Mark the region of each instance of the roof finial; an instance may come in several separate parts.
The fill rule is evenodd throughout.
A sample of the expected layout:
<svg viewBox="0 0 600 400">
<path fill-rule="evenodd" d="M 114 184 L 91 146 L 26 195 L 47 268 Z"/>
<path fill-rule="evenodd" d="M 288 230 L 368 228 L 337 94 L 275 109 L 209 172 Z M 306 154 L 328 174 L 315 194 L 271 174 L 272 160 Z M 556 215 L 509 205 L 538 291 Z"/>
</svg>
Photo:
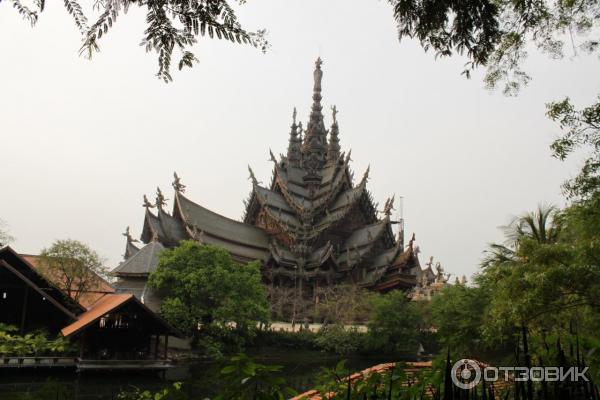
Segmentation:
<svg viewBox="0 0 600 400">
<path fill-rule="evenodd" d="M 143 198 L 143 202 L 144 200 L 143 207 L 145 207 L 148 211 L 148 209 L 153 208 L 156 206 L 151 203 L 150 203 L 146 195 L 144 193 Z"/>
<path fill-rule="evenodd" d="M 296 123 L 297 111 L 294 106 L 293 113 L 293 123 L 291 127 L 289 142 L 288 146 L 287 157 L 289 163 L 294 166 L 299 166 L 302 157 L 301 153 L 302 141 L 301 134 L 302 130 L 302 126 L 301 122 L 298 124 Z"/>
<path fill-rule="evenodd" d="M 314 80 L 314 93 L 321 92 L 321 85 L 323 74 L 322 69 L 321 71 L 321 66 L 323 62 L 320 57 L 318 57 L 315 63 Z"/>
<path fill-rule="evenodd" d="M 178 173 L 174 172 L 174 180 L 172 184 L 172 185 L 176 192 L 180 193 L 184 193 L 185 191 L 186 186 L 181 183 L 181 178 L 176 174 Z"/>
<path fill-rule="evenodd" d="M 157 190 L 156 205 L 159 210 L 163 209 L 161 208 L 166 205 L 166 200 L 167 200 L 164 196 L 160 188 L 158 187 L 157 186 Z"/>
<path fill-rule="evenodd" d="M 131 227 L 127 226 L 125 231 L 122 235 L 126 237 L 128 242 L 131 243 L 135 242 L 139 242 L 138 240 L 133 238 L 130 233 L 130 228 Z"/>
<path fill-rule="evenodd" d="M 253 185 L 258 185 L 258 182 L 253 171 L 250 166 L 251 165 L 248 165 L 248 169 L 250 174 L 249 179 L 252 181 Z"/>
<path fill-rule="evenodd" d="M 333 105 L 331 108 L 332 112 L 333 122 L 335 124 L 337 124 L 337 121 L 336 116 L 338 112 L 336 105 Z"/>
<path fill-rule="evenodd" d="M 339 129 L 336 116 L 338 112 L 337 108 L 335 105 L 331 107 L 333 120 L 333 123 L 330 130 L 327 157 L 328 161 L 332 162 L 336 162 L 340 156 L 339 133 Z"/>
</svg>

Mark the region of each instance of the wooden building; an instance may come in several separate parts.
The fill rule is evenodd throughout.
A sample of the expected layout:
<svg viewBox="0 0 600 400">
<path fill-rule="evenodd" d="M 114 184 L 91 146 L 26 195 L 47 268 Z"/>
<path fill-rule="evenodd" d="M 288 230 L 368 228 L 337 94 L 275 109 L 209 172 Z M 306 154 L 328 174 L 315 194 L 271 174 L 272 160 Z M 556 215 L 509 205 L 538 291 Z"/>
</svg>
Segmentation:
<svg viewBox="0 0 600 400">
<path fill-rule="evenodd" d="M 127 231 L 125 261 L 113 271 L 118 278 L 117 286 L 121 291 L 135 293 L 141 300 L 143 292 L 149 294 L 145 281 L 149 273 L 156 268 L 156 249 L 175 247 L 182 240 L 190 239 L 225 248 L 238 262 L 261 261 L 264 281 L 269 284 L 295 287 L 307 296 L 314 294 L 316 288 L 349 281 L 368 289 L 383 292 L 398 288 L 407 289 L 414 287 L 421 272 L 418 257 L 418 248 L 413 245 L 414 237 L 405 248 L 402 220 L 392 220 L 393 196 L 387 199 L 382 209 L 378 208 L 367 188 L 369 169 L 356 183 L 350 166 L 351 155 L 341 151 L 339 127 L 336 108 L 332 107 L 332 125 L 326 130 L 321 102 L 322 62 L 318 58 L 314 72 L 313 102 L 306 130 L 298 120 L 294 109 L 287 152 L 277 157 L 271 152 L 273 171 L 269 184 L 261 184 L 250 168 L 251 192 L 246 204 L 243 220 L 237 221 L 212 212 L 184 196 L 185 187 L 175 173 L 173 211 L 167 212 L 164 194 L 158 189 L 155 203 L 151 204 L 144 195 L 145 215 L 141 238 L 145 246 L 140 249 Z M 394 223 L 400 228 L 396 236 L 392 229 Z"/>
<path fill-rule="evenodd" d="M 20 328 L 21 333 L 43 330 L 52 336 L 59 334 L 70 339 L 77 344 L 79 348 L 77 365 L 89 369 L 116 369 L 125 367 L 133 369 L 165 368 L 165 363 L 153 364 L 152 360 L 167 358 L 168 336 L 183 337 L 177 331 L 144 305 L 132 294 L 103 293 L 95 302 L 87 307 L 77 302 L 37 271 L 35 267 L 11 248 L 7 246 L 0 249 L 0 323 L 14 325 Z M 24 364 L 20 361 L 17 363 L 3 362 L 0 366 L 26 365 L 35 367 L 37 364 Z M 83 301 L 89 301 L 90 297 L 82 296 Z"/>
<path fill-rule="evenodd" d="M 22 333 L 39 329 L 44 329 L 50 334 L 56 334 L 65 326 L 77 319 L 77 315 L 85 312 L 85 308 L 70 298 L 56 286 L 42 275 L 28 262 L 10 247 L 0 248 L 0 322 L 6 324 L 17 326 Z"/>
</svg>

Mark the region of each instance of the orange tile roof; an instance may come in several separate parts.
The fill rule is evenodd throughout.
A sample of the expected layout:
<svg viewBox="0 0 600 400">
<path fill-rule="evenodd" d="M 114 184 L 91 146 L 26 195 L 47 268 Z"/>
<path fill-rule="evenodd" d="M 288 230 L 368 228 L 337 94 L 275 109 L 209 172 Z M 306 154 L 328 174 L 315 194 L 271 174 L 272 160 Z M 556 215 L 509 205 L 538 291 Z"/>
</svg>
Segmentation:
<svg viewBox="0 0 600 400">
<path fill-rule="evenodd" d="M 382 364 L 378 364 L 374 366 L 355 373 L 349 376 L 350 381 L 354 381 L 367 376 L 372 373 L 381 373 L 386 371 L 395 367 L 396 363 L 384 363 Z M 413 373 L 420 369 L 428 369 L 432 367 L 432 361 L 426 361 L 424 362 L 408 362 L 404 363 L 405 367 L 404 371 L 408 373 Z M 291 400 L 322 400 L 322 398 L 317 390 L 313 389 L 293 397 Z M 331 398 L 336 394 L 332 393 L 326 394 L 326 398 Z"/>
<path fill-rule="evenodd" d="M 98 301 L 108 293 L 114 293 L 115 291 L 109 283 L 98 275 L 96 275 L 98 279 L 94 280 L 95 286 L 81 293 L 72 293 L 70 296 L 86 309 L 90 309 L 94 303 Z M 67 292 L 66 288 L 61 283 L 61 279 L 57 272 L 53 270 L 44 267 L 40 261 L 40 255 L 19 254 L 19 255 L 32 265 L 38 273 L 40 273 L 56 285 L 58 285 L 63 292 Z"/>
<path fill-rule="evenodd" d="M 61 330 L 61 334 L 66 337 L 76 333 L 87 326 L 91 324 L 103 316 L 109 313 L 116 308 L 125 303 L 133 298 L 133 294 L 107 294 L 92 306 L 93 307 L 84 313 L 78 316 L 78 320 L 70 325 L 69 325 Z"/>
</svg>

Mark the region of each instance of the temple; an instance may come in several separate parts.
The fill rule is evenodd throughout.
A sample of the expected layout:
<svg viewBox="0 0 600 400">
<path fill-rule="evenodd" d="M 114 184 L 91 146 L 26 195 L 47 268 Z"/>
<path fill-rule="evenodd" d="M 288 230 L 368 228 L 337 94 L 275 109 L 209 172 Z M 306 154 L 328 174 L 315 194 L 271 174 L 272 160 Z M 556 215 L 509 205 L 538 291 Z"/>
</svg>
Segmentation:
<svg viewBox="0 0 600 400">
<path fill-rule="evenodd" d="M 262 185 L 249 167 L 252 190 L 246 202 L 243 221 L 236 221 L 213 212 L 185 197 L 185 186 L 175 173 L 173 204 L 172 212 L 165 211 L 166 201 L 162 191 L 158 188 L 156 202 L 152 203 L 144 196 L 145 216 L 141 239 L 145 245 L 140 248 L 128 232 L 124 260 L 113 272 L 118 278 L 119 291 L 136 293 L 138 297 L 153 297 L 145 284 L 147 277 L 156 267 L 158 254 L 162 249 L 177 246 L 181 240 L 192 239 L 201 243 L 220 246 L 228 250 L 235 260 L 242 263 L 258 260 L 262 261 L 264 281 L 269 284 L 296 287 L 309 296 L 319 286 L 333 285 L 343 282 L 352 282 L 365 288 L 382 292 L 397 288 L 410 289 L 422 278 L 417 246 L 414 246 L 414 236 L 405 248 L 402 219 L 393 221 L 394 197 L 388 198 L 380 211 L 367 188 L 369 169 L 355 182 L 350 166 L 351 154 L 341 151 L 339 126 L 336 106 L 332 107 L 332 125 L 326 130 L 321 102 L 322 62 L 319 58 L 315 66 L 312 105 L 308 122 L 304 130 L 294 108 L 287 153 L 277 157 L 270 151 L 273 173 L 269 185 Z M 398 233 L 394 234 L 392 226 L 398 224 Z"/>
</svg>

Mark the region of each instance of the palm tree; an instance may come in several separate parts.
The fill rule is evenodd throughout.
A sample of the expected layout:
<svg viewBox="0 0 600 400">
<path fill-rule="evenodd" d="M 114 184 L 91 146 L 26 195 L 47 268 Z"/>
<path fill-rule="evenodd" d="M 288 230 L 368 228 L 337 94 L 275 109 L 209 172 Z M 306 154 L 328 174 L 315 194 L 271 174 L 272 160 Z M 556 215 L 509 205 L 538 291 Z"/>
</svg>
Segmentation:
<svg viewBox="0 0 600 400">
<path fill-rule="evenodd" d="M 555 218 L 558 211 L 557 207 L 553 205 L 540 204 L 535 211 L 526 212 L 520 216 L 514 218 L 508 225 L 501 227 L 504 232 L 506 239 L 504 244 L 493 243 L 489 245 L 489 249 L 485 251 L 485 255 L 482 265 L 483 269 L 492 265 L 512 264 L 519 261 L 517 254 L 520 243 L 525 239 L 530 239 L 535 241 L 540 244 L 551 244 L 557 241 L 560 230 L 560 226 L 556 223 Z"/>
</svg>

